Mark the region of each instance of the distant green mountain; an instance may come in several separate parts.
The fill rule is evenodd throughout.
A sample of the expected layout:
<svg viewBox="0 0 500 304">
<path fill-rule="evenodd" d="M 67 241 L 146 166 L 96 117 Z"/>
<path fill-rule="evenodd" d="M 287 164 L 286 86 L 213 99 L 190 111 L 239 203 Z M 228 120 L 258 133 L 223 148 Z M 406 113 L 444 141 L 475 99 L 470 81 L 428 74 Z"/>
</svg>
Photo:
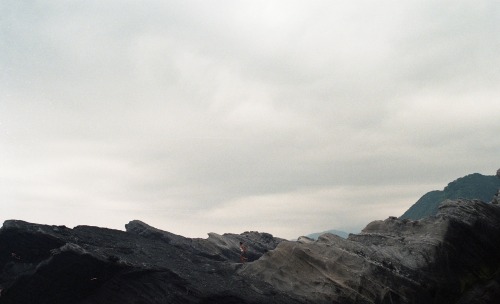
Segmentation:
<svg viewBox="0 0 500 304">
<path fill-rule="evenodd" d="M 343 238 L 347 238 L 349 234 L 349 233 L 343 231 L 335 230 L 328 230 L 323 232 L 313 233 L 306 236 L 310 238 L 316 240 L 323 234 L 328 233 L 335 234 Z"/>
<path fill-rule="evenodd" d="M 400 217 L 416 220 L 429 216 L 437 214 L 439 204 L 446 199 L 457 199 L 461 198 L 468 199 L 477 199 L 486 202 L 490 202 L 497 191 L 500 187 L 500 179 L 496 176 L 486 176 L 478 173 L 474 173 L 460 178 L 450 183 L 441 191 L 436 190 L 427 193 L 423 196 Z"/>
</svg>

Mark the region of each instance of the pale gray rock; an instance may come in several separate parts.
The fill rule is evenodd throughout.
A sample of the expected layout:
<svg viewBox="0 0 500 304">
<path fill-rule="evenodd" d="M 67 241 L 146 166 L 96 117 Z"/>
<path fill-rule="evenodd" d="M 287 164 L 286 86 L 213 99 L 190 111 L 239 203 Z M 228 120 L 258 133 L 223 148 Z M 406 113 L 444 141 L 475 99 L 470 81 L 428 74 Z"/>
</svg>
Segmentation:
<svg viewBox="0 0 500 304">
<path fill-rule="evenodd" d="M 498 205 L 499 203 L 500 205 L 500 188 L 495 195 L 492 200 L 492 204 Z"/>
</svg>

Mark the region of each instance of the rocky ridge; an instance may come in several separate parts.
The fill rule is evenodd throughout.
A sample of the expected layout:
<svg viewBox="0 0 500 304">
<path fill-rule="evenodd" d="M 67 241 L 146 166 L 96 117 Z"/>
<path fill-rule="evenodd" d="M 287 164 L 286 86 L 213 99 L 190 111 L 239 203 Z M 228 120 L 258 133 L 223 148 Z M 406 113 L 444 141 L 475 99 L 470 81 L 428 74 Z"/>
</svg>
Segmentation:
<svg viewBox="0 0 500 304">
<path fill-rule="evenodd" d="M 302 237 L 296 242 L 283 240 L 266 233 L 252 232 L 219 235 L 212 233 L 205 239 L 191 239 L 160 230 L 139 221 L 128 222 L 125 231 L 86 226 L 78 226 L 72 229 L 62 226 L 41 225 L 12 220 L 6 221 L 0 231 L 0 303 L 269 303 L 495 303 L 500 296 L 500 206 L 475 200 L 446 201 L 441 204 L 437 215 L 416 221 L 391 217 L 383 221 L 373 221 L 359 234 L 352 234 L 346 239 L 330 234 L 324 234 L 317 241 Z M 239 264 L 239 241 L 248 243 L 250 263 Z"/>
</svg>

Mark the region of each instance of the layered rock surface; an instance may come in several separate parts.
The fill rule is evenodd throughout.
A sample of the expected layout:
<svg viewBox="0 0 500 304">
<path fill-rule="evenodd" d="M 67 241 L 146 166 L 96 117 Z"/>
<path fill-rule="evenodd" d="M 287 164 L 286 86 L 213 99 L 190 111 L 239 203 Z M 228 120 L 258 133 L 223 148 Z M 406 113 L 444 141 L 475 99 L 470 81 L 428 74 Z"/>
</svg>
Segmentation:
<svg viewBox="0 0 500 304">
<path fill-rule="evenodd" d="M 495 303 L 500 296 L 500 206 L 476 201 L 462 200 L 442 203 L 437 215 L 419 221 L 403 220 L 392 217 L 385 220 L 372 222 L 360 234 L 350 235 L 347 240 L 331 234 L 322 235 L 317 241 L 302 237 L 296 242 L 283 240 L 266 233 L 250 232 L 239 234 L 209 234 L 208 239 L 191 239 L 156 229 L 138 221 L 133 221 L 126 225 L 127 232 L 86 226 L 72 228 L 32 224 L 20 221 L 6 221 L 0 231 L 0 283 L 2 290 L 0 303 L 303 303 Z M 239 241 L 244 241 L 249 247 L 249 263 L 239 264 Z"/>
<path fill-rule="evenodd" d="M 281 243 L 277 248 L 243 270 L 246 275 L 254 275 L 279 289 L 316 303 L 455 303 L 473 294 L 482 294 L 485 303 L 495 303 L 499 296 L 498 279 L 500 264 L 500 208 L 477 201 L 446 201 L 441 205 L 437 216 L 418 221 L 402 220 L 392 217 L 384 221 L 376 221 L 369 224 L 360 234 L 352 235 L 346 240 L 334 235 L 324 235 L 315 242 L 303 239 L 296 243 Z M 487 297 L 494 299 L 488 302 Z"/>
</svg>

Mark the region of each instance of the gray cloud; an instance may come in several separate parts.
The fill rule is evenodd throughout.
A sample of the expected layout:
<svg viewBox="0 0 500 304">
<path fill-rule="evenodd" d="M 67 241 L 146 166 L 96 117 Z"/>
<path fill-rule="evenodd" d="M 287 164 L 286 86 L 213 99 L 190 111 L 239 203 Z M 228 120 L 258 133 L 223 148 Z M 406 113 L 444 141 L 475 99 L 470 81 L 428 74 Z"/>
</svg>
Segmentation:
<svg viewBox="0 0 500 304">
<path fill-rule="evenodd" d="M 202 236 L 207 232 L 267 231 L 285 238 L 331 228 L 357 230 L 372 220 L 401 214 L 425 192 L 444 187 L 449 181 L 474 171 L 492 175 L 498 167 L 499 84 L 500 7 L 495 1 L 438 3 L 432 1 L 384 2 L 274 1 L 220 1 L 215 4 L 204 1 L 88 2 L 47 2 L 3 1 L 0 5 L 0 188 L 2 220 L 13 218 L 65 225 L 88 224 L 119 228 L 136 217 L 159 227 L 188 236 Z"/>
</svg>

